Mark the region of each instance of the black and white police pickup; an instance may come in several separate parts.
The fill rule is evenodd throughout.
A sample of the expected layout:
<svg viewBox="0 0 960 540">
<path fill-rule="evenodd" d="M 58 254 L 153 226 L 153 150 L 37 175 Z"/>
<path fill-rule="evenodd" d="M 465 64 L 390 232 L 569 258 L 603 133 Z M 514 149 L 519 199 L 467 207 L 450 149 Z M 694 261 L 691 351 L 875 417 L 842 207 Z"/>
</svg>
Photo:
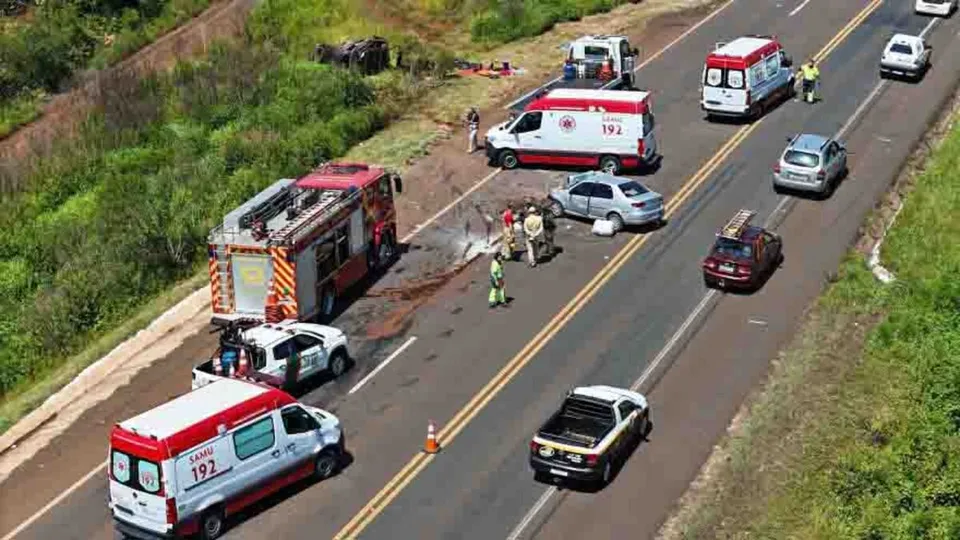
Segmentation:
<svg viewBox="0 0 960 540">
<path fill-rule="evenodd" d="M 235 372 L 237 377 L 247 378 L 278 388 L 287 390 L 308 378 L 325 371 L 335 378 L 341 376 L 346 369 L 349 357 L 347 338 L 343 332 L 330 326 L 287 320 L 277 324 L 266 323 L 244 330 L 231 326 L 221 334 L 219 347 L 212 357 L 194 368 L 192 374 L 192 389 L 196 389 L 230 375 L 231 371 Z M 240 370 L 239 358 L 241 350 L 246 355 L 248 370 L 245 374 Z M 216 365 L 219 360 L 219 375 Z"/>
<path fill-rule="evenodd" d="M 885 46 L 880 63 L 880 76 L 895 76 L 910 77 L 918 80 L 923 77 L 929 67 L 931 51 L 930 47 L 922 37 L 904 34 L 894 34 Z"/>
<path fill-rule="evenodd" d="M 569 392 L 559 410 L 548 419 L 533 437 L 530 446 L 530 463 L 538 478 L 566 479 L 606 483 L 610 480 L 613 467 L 625 458 L 632 447 L 631 442 L 646 435 L 649 425 L 649 407 L 644 395 L 616 387 L 598 386 L 576 387 Z"/>
</svg>

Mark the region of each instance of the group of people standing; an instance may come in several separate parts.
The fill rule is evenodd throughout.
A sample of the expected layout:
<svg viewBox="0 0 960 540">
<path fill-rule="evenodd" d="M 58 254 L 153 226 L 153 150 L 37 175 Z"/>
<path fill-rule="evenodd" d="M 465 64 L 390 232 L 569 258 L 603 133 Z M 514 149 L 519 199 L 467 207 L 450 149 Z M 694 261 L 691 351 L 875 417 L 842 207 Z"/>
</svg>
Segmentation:
<svg viewBox="0 0 960 540">
<path fill-rule="evenodd" d="M 507 303 L 505 294 L 503 264 L 504 260 L 516 260 L 517 255 L 518 237 L 523 236 L 528 265 L 532 268 L 537 266 L 543 256 L 552 258 L 556 253 L 554 238 L 556 223 L 551 213 L 531 204 L 523 215 L 516 215 L 513 207 L 507 206 L 501 217 L 502 234 L 501 249 L 494 254 L 490 272 L 491 288 L 488 305 L 493 308 Z"/>
</svg>

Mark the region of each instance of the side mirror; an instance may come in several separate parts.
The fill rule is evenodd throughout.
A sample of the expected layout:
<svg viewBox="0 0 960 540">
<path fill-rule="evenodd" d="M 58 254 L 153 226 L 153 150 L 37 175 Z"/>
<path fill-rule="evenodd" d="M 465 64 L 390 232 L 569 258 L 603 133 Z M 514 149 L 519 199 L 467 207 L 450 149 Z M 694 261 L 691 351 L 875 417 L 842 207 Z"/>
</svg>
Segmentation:
<svg viewBox="0 0 960 540">
<path fill-rule="evenodd" d="M 631 50 L 631 54 L 638 57 L 640 53 L 639 50 L 639 48 L 635 47 L 632 49 Z"/>
<path fill-rule="evenodd" d="M 402 193 L 402 180 L 400 176 L 396 174 L 393 177 L 394 187 L 394 191 L 399 194 Z"/>
</svg>

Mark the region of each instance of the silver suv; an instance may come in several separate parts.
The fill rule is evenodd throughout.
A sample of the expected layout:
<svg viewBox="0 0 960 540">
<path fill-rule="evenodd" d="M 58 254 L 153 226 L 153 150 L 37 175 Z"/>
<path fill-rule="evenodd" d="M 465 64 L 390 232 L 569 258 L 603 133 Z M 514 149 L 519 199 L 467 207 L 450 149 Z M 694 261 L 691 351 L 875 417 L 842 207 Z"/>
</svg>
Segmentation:
<svg viewBox="0 0 960 540">
<path fill-rule="evenodd" d="M 786 189 L 816 193 L 820 195 L 828 195 L 836 185 L 847 173 L 847 150 L 842 143 L 824 136 L 811 134 L 801 134 L 788 139 L 789 143 L 774 168 L 773 188 L 779 193 Z"/>
</svg>

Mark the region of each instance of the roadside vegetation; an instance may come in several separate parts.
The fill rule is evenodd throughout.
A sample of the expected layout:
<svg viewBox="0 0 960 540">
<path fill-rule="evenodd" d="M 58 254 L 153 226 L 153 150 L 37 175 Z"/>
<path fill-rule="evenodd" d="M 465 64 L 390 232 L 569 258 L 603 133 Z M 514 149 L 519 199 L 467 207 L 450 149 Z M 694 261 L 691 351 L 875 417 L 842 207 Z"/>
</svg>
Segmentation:
<svg viewBox="0 0 960 540">
<path fill-rule="evenodd" d="M 196 15 L 209 5 L 209 0 L 48 0 L 41 2 L 9 1 L 2 3 L 5 7 L 0 13 L 0 139 L 36 117 L 45 98 L 64 89 L 77 75 L 89 68 L 102 68 L 118 61 Z"/>
<path fill-rule="evenodd" d="M 708 464 L 700 485 L 695 485 L 679 515 L 665 529 L 665 538 L 960 539 L 960 280 L 960 241 L 960 125 L 947 136 L 916 180 L 902 211 L 883 246 L 883 262 L 898 278 L 892 285 L 882 286 L 865 267 L 861 256 L 852 256 L 813 310 L 795 342 L 777 362 L 768 385 L 737 422 L 730 437 Z"/>
<path fill-rule="evenodd" d="M 385 3 L 370 3 L 382 10 L 374 17 L 362 3 L 345 0 L 263 0 L 250 15 L 245 40 L 214 45 L 205 59 L 179 63 L 173 71 L 138 80 L 109 72 L 105 91 L 80 136 L 60 141 L 49 156 L 2 170 L 6 193 L 0 204 L 0 254 L 0 433 L 56 388 L 49 380 L 65 381 L 96 356 L 85 353 L 90 343 L 109 334 L 114 345 L 124 337 L 110 330 L 125 327 L 132 316 L 172 286 L 204 271 L 207 233 L 223 213 L 280 177 L 298 176 L 323 161 L 341 156 L 391 122 L 411 115 L 443 82 L 441 75 L 452 68 L 452 47 L 439 38 L 420 42 L 382 13 Z M 417 68 L 365 77 L 308 60 L 314 46 L 374 34 L 388 36 L 393 51 L 403 47 L 406 63 Z M 466 28 L 475 15 L 507 4 L 452 2 L 455 14 L 435 1 L 413 0 L 409 4 L 437 24 Z M 448 95 L 445 110 L 459 109 L 471 102 Z M 412 145 L 397 152 L 401 162 L 415 151 Z M 580 2 L 591 10 L 612 3 Z M 466 45 L 466 51 L 487 50 L 485 45 Z M 480 79 L 475 88 L 489 88 L 491 81 Z M 97 348 L 103 352 L 110 347 L 104 341 Z M 551 2 L 526 2 L 527 7 Z M 40 381 L 45 391 L 34 391 Z"/>
</svg>

